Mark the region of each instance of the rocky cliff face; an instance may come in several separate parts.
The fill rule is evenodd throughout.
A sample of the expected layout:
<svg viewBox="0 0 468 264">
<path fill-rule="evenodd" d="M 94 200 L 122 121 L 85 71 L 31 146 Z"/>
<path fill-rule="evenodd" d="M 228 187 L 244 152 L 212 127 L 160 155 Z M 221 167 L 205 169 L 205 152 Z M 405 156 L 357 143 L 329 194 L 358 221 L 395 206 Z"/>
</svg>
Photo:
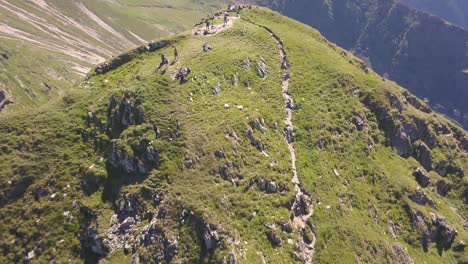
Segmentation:
<svg viewBox="0 0 468 264">
<path fill-rule="evenodd" d="M 466 127 L 468 126 L 468 105 L 465 98 L 468 98 L 468 52 L 468 32 L 456 26 L 450 25 L 437 18 L 395 2 L 378 0 L 372 1 L 334 1 L 314 0 L 310 1 L 296 0 L 294 1 L 260 1 L 265 4 L 273 7 L 288 16 L 292 17 L 316 28 L 330 40 L 338 45 L 350 50 L 363 59 L 377 72 L 385 77 L 395 81 L 402 86 L 407 88 L 421 98 L 427 98 L 429 102 L 436 110 L 449 115 Z"/>
<path fill-rule="evenodd" d="M 399 0 L 399 2 L 404 3 L 416 9 L 424 11 L 439 17 L 454 24 L 464 28 L 468 30 L 468 2 L 464 0 Z"/>
</svg>

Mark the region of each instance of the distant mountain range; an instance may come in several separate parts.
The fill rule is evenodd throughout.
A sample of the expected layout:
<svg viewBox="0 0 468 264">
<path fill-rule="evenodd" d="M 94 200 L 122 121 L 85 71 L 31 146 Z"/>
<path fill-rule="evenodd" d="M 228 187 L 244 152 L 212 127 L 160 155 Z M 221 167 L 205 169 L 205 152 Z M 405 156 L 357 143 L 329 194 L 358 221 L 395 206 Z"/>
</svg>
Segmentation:
<svg viewBox="0 0 468 264">
<path fill-rule="evenodd" d="M 428 12 L 463 28 L 468 29 L 468 1 L 464 0 L 399 0 L 399 1 L 417 9 Z"/>
<path fill-rule="evenodd" d="M 468 32 L 459 27 L 448 24 L 436 17 L 393 1 L 381 0 L 371 0 L 367 1 L 357 0 L 344 1 L 340 0 L 309 0 L 275 1 L 261 0 L 260 2 L 273 8 L 284 14 L 314 27 L 320 31 L 326 38 L 351 51 L 366 61 L 375 71 L 409 89 L 421 98 L 426 98 L 433 107 L 455 119 L 465 127 L 468 127 L 468 45 Z M 459 1 L 460 7 L 467 6 Z M 427 2 L 420 0 L 421 5 Z M 456 1 L 445 1 L 449 4 Z"/>
</svg>

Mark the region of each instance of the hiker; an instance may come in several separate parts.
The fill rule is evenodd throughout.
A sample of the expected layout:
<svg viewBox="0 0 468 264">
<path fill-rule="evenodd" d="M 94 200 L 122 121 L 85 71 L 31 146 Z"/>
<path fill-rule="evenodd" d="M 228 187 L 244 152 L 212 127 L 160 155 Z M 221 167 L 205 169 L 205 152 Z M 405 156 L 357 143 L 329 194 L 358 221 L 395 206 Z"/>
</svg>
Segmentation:
<svg viewBox="0 0 468 264">
<path fill-rule="evenodd" d="M 186 78 L 190 73 L 191 71 L 189 67 L 187 67 L 183 69 L 181 68 L 179 68 L 177 73 L 176 75 L 176 79 L 179 79 L 181 84 L 182 84 L 188 81 L 187 80 Z"/>
<path fill-rule="evenodd" d="M 174 62 L 178 61 L 179 57 L 178 51 L 176 47 L 174 45 Z"/>
<path fill-rule="evenodd" d="M 210 27 L 210 23 L 209 19 L 206 19 L 205 21 L 206 29 L 205 30 L 209 32 Z"/>
<path fill-rule="evenodd" d="M 285 55 L 282 60 L 282 64 L 281 68 L 284 70 L 288 69 L 289 67 L 286 57 Z"/>
<path fill-rule="evenodd" d="M 203 51 L 205 52 L 209 52 L 207 51 L 212 50 L 212 48 L 208 43 L 205 43 L 203 46 Z"/>
<path fill-rule="evenodd" d="M 226 27 L 228 22 L 228 15 L 226 12 L 224 15 L 224 22 L 223 26 Z"/>
<path fill-rule="evenodd" d="M 159 69 L 165 65 L 168 65 L 169 62 L 167 58 L 164 54 L 161 54 L 161 62 L 158 68 Z"/>
</svg>

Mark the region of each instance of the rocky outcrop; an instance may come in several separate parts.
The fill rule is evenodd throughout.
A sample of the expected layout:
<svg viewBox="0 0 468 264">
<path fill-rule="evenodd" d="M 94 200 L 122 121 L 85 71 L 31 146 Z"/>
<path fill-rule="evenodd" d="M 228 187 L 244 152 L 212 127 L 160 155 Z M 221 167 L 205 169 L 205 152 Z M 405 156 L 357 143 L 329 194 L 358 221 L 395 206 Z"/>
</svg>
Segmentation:
<svg viewBox="0 0 468 264">
<path fill-rule="evenodd" d="M 422 189 L 418 187 L 414 194 L 413 194 L 408 197 L 414 202 L 420 205 L 425 205 L 427 204 L 434 208 L 435 206 L 435 204 L 433 200 L 427 196 L 427 195 Z"/>
<path fill-rule="evenodd" d="M 433 163 L 432 156 L 431 152 L 429 148 L 424 142 L 420 143 L 416 150 L 416 158 L 420 163 L 427 171 L 431 171 L 433 168 Z"/>
<path fill-rule="evenodd" d="M 292 127 L 291 126 L 287 126 L 286 128 L 285 126 L 283 133 L 285 137 L 287 142 L 290 144 L 294 142 L 294 132 Z"/>
<path fill-rule="evenodd" d="M 439 215 L 435 213 L 431 213 L 430 215 L 432 223 L 435 228 L 433 235 L 434 240 L 441 249 L 448 250 L 451 246 L 454 241 L 456 236 L 458 233 L 457 231 L 446 223 L 446 221 L 445 217 L 439 216 Z"/>
<path fill-rule="evenodd" d="M 427 113 L 431 113 L 432 111 L 430 107 L 419 99 L 413 95 L 406 91 L 402 93 L 408 103 L 412 105 L 415 108 L 423 112 Z"/>
<path fill-rule="evenodd" d="M 387 226 L 389 233 L 392 237 L 393 239 L 397 239 L 396 238 L 400 231 L 400 229 L 399 225 L 394 223 L 393 221 L 389 220 L 387 224 Z"/>
<path fill-rule="evenodd" d="M 353 122 L 358 130 L 358 131 L 362 131 L 365 127 L 365 125 L 366 121 L 367 121 L 365 116 L 357 112 L 354 112 L 354 115 Z"/>
<path fill-rule="evenodd" d="M 404 248 L 401 244 L 397 243 L 394 243 L 392 246 L 392 250 L 395 258 L 399 264 L 413 264 L 414 262 L 412 258 L 410 256 L 406 248 Z"/>
<path fill-rule="evenodd" d="M 412 221 L 412 225 L 414 230 L 420 230 L 420 239 L 423 249 L 427 252 L 429 245 L 429 243 L 434 242 L 437 246 L 440 252 L 443 250 L 448 250 L 451 246 L 455 239 L 458 233 L 455 229 L 448 225 L 445 218 L 435 213 L 431 212 L 430 214 L 431 222 L 427 222 L 425 217 L 423 213 L 415 209 L 411 209 L 410 214 Z"/>
<path fill-rule="evenodd" d="M 138 125 L 144 123 L 144 116 L 143 112 L 139 107 L 141 102 L 132 94 L 128 93 L 124 93 L 124 95 L 119 99 L 113 95 L 110 99 L 108 110 L 108 128 L 110 133 L 115 135 L 120 133 L 127 128 L 132 125 Z"/>
<path fill-rule="evenodd" d="M 220 241 L 220 238 L 217 232 L 214 228 L 215 227 L 208 225 L 210 224 L 206 224 L 203 229 L 202 232 L 202 236 L 205 248 L 207 251 L 211 251 L 215 250 L 217 246 Z"/>
<path fill-rule="evenodd" d="M 420 237 L 420 242 L 422 247 L 425 252 L 427 252 L 429 247 L 431 233 L 430 235 L 430 224 L 426 222 L 426 221 L 425 217 L 423 213 L 417 210 L 413 209 L 411 209 L 410 214 L 412 222 L 412 226 L 414 230 L 421 230 Z"/>
<path fill-rule="evenodd" d="M 275 193 L 283 191 L 285 189 L 284 186 L 278 184 L 274 181 L 273 181 L 261 179 L 257 181 L 256 181 L 259 190 L 267 193 Z"/>
<path fill-rule="evenodd" d="M 438 194 L 443 195 L 441 196 L 446 196 L 447 194 L 451 189 L 451 185 L 446 183 L 444 180 L 438 180 L 436 186 L 437 186 L 437 190 Z"/>
<path fill-rule="evenodd" d="M 401 113 L 396 113 L 390 109 L 382 105 L 382 102 L 370 95 L 368 95 L 363 98 L 362 102 L 373 112 L 377 119 L 379 126 L 385 134 L 387 138 L 388 144 L 394 148 L 400 156 L 407 158 L 412 156 L 418 160 L 426 169 L 431 170 L 433 169 L 431 149 L 436 146 L 437 142 L 436 138 L 429 127 L 429 123 L 424 119 L 417 117 L 404 117 Z M 399 98 L 395 95 L 389 93 L 389 99 L 394 109 L 398 110 L 404 108 Z"/>
<path fill-rule="evenodd" d="M 82 226 L 79 240 L 80 239 L 81 246 L 84 256 L 87 256 L 88 259 L 92 259 L 96 261 L 100 258 L 104 256 L 108 253 L 108 249 L 105 245 L 103 241 L 102 237 L 99 236 L 98 231 L 97 217 L 96 213 L 89 208 L 85 207 L 81 207 L 80 211 L 83 217 Z"/>
<path fill-rule="evenodd" d="M 249 123 L 253 130 L 254 129 L 255 129 L 261 132 L 261 133 L 265 133 L 266 132 L 266 128 L 265 121 L 262 117 L 260 117 L 250 122 Z"/>
<path fill-rule="evenodd" d="M 421 187 L 427 187 L 431 181 L 429 176 L 420 168 L 417 168 L 413 173 L 417 182 L 418 182 Z"/>
<path fill-rule="evenodd" d="M 233 252 L 232 251 L 229 255 L 224 258 L 222 264 L 238 264 L 237 257 L 235 253 Z"/>
<path fill-rule="evenodd" d="M 266 234 L 268 239 L 273 246 L 282 246 L 283 244 L 283 242 L 280 236 L 277 234 L 276 229 L 269 229 Z"/>
<path fill-rule="evenodd" d="M 160 163 L 159 154 L 150 143 L 143 152 L 136 157 L 127 153 L 115 145 L 109 155 L 108 160 L 108 164 L 112 166 L 115 170 L 121 171 L 127 174 L 135 174 L 144 175 L 148 173 L 151 169 L 158 167 Z"/>
<path fill-rule="evenodd" d="M 251 145 L 258 149 L 261 152 L 265 151 L 263 143 L 259 140 L 255 138 L 253 131 L 250 129 L 249 128 L 246 132 L 247 136 L 250 141 Z"/>
<path fill-rule="evenodd" d="M 109 61 L 103 63 L 99 65 L 95 68 L 94 74 L 99 75 L 104 74 L 121 66 L 131 61 L 141 54 L 147 52 L 153 52 L 162 48 L 170 44 L 168 41 L 163 40 L 163 41 L 156 42 L 152 41 L 145 46 L 141 46 L 115 57 Z"/>
<path fill-rule="evenodd" d="M 218 81 L 217 85 L 216 85 L 212 87 L 212 92 L 214 96 L 218 96 L 221 92 L 221 85 Z"/>
<path fill-rule="evenodd" d="M 266 68 L 266 62 L 263 57 L 260 56 L 259 60 L 256 62 L 257 70 L 257 75 L 261 78 L 265 78 L 268 73 L 267 69 Z"/>
<path fill-rule="evenodd" d="M 453 248 L 454 251 L 459 252 L 464 252 L 467 245 L 465 244 L 467 243 L 462 240 L 458 242 Z"/>
<path fill-rule="evenodd" d="M 153 262 L 154 261 L 157 263 L 170 263 L 172 259 L 176 256 L 178 248 L 178 239 L 169 237 L 166 233 L 160 226 L 160 219 L 155 215 L 152 219 L 150 223 L 144 227 L 142 232 L 139 236 L 139 246 L 148 248 L 155 249 Z"/>
</svg>

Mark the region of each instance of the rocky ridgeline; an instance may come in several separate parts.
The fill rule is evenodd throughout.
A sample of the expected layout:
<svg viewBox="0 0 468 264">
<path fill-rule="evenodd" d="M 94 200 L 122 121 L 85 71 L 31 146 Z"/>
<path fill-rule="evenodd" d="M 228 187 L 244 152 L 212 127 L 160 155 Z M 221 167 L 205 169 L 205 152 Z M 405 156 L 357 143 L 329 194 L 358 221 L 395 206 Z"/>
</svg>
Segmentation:
<svg viewBox="0 0 468 264">
<path fill-rule="evenodd" d="M 363 99 L 363 103 L 373 112 L 377 119 L 379 126 L 386 135 L 388 142 L 397 152 L 401 156 L 405 158 L 414 157 L 428 171 L 436 171 L 440 176 L 444 177 L 448 174 L 454 174 L 463 177 L 465 172 L 456 164 L 451 163 L 449 157 L 441 160 L 434 160 L 432 150 L 436 148 L 447 148 L 451 147 L 448 142 L 440 142 L 437 136 L 444 135 L 453 137 L 456 143 L 455 147 L 465 153 L 468 149 L 468 139 L 465 135 L 462 130 L 449 124 L 443 124 L 435 121 L 431 122 L 416 116 L 405 116 L 401 112 L 410 105 L 424 112 L 430 112 L 428 107 L 418 99 L 413 97 L 408 94 L 403 98 L 395 94 L 388 93 L 387 95 L 391 108 L 384 106 L 387 104 L 373 98 L 369 95 Z"/>
<path fill-rule="evenodd" d="M 171 43 L 167 40 L 157 41 L 153 41 L 144 46 L 141 46 L 122 54 L 115 57 L 108 61 L 101 64 L 96 67 L 94 71 L 91 75 L 95 74 L 98 75 L 104 74 L 121 66 L 124 64 L 129 62 L 134 59 L 138 56 L 143 53 L 156 51 L 167 46 Z M 89 75 L 87 79 L 89 79 Z"/>
</svg>

